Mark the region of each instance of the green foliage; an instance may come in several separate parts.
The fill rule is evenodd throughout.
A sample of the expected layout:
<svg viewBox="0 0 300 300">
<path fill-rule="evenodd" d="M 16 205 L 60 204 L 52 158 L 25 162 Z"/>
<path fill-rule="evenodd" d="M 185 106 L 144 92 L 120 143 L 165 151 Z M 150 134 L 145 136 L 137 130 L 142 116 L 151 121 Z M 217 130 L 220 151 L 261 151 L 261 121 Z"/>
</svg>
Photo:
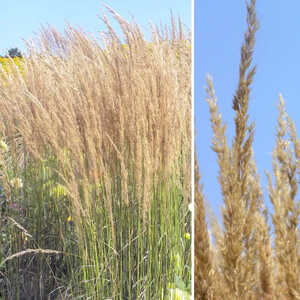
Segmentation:
<svg viewBox="0 0 300 300">
<path fill-rule="evenodd" d="M 2 58 L 9 58 L 7 57 L 13 58 L 17 57 L 21 58 L 23 57 L 22 54 L 18 48 L 10 48 L 8 51 L 8 55 L 2 56 L 0 56 Z"/>
</svg>

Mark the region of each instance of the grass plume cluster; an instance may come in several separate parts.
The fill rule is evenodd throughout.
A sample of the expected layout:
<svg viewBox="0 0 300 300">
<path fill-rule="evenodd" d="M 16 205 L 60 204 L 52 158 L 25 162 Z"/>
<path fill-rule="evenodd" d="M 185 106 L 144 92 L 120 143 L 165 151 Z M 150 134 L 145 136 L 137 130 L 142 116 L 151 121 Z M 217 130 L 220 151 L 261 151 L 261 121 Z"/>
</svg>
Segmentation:
<svg viewBox="0 0 300 300">
<path fill-rule="evenodd" d="M 299 266 L 300 255 L 299 251 L 300 239 L 298 228 L 300 210 L 297 198 L 299 169 L 300 142 L 296 135 L 295 125 L 286 114 L 282 97 L 280 99 L 276 144 L 273 153 L 273 176 L 268 174 L 269 181 L 268 185 L 269 197 L 274 209 L 271 218 L 274 229 L 273 235 L 269 227 L 269 215 L 266 209 L 253 154 L 252 147 L 254 132 L 254 123 L 249 123 L 248 107 L 250 96 L 250 88 L 255 72 L 255 67 L 251 67 L 255 40 L 255 34 L 258 27 L 255 10 L 256 0 L 251 0 L 247 5 L 247 29 L 241 49 L 241 56 L 238 87 L 234 95 L 232 108 L 235 112 L 235 134 L 232 144 L 228 145 L 226 135 L 226 127 L 218 110 L 217 102 L 211 78 L 207 79 L 207 101 L 209 105 L 213 134 L 212 149 L 217 155 L 219 170 L 218 177 L 224 204 L 222 208 L 222 216 L 223 224 L 222 229 L 213 221 L 211 228 L 214 238 L 214 243 L 210 238 L 206 221 L 206 213 L 204 203 L 204 196 L 199 181 L 199 170 L 196 157 L 195 160 L 195 299 L 234 299 L 238 300 L 247 299 L 299 299 L 299 285 L 300 281 Z"/>
<path fill-rule="evenodd" d="M 37 42 L 28 42 L 29 55 L 24 57 L 22 73 L 16 67 L 9 73 L 2 71 L 0 80 L 1 184 L 0 291 L 8 299 L 166 299 L 169 288 L 175 287 L 171 283 L 181 282 L 187 289 L 191 278 L 190 239 L 184 238 L 190 231 L 190 186 L 191 46 L 190 39 L 179 20 L 171 19 L 171 28 L 157 28 L 152 25 L 152 40 L 147 42 L 136 22 L 129 23 L 108 7 L 111 15 L 121 27 L 123 39 L 114 31 L 108 18 L 104 13 L 102 19 L 108 30 L 102 37 L 102 45 L 82 31 L 69 26 L 64 36 L 52 28 L 43 29 Z"/>
</svg>

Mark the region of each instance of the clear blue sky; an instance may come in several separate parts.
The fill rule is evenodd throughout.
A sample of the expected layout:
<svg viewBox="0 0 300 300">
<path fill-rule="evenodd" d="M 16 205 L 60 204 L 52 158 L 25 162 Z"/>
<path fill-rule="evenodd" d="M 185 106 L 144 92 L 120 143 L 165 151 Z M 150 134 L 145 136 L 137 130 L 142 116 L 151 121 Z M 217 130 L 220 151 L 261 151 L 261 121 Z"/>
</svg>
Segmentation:
<svg viewBox="0 0 300 300">
<path fill-rule="evenodd" d="M 240 49 L 246 27 L 246 12 L 245 1 L 214 1 L 202 0 L 195 3 L 195 125 L 197 132 L 196 143 L 205 196 L 219 218 L 220 216 L 221 197 L 220 188 L 217 180 L 218 170 L 215 153 L 210 149 L 212 133 L 209 121 L 209 109 L 205 99 L 205 77 L 208 72 L 213 76 L 214 85 L 218 99 L 219 108 L 223 118 L 227 125 L 228 143 L 232 140 L 234 126 L 232 108 L 232 97 L 237 87 L 240 55 Z M 257 66 L 257 71 L 252 88 L 250 103 L 250 120 L 255 122 L 254 152 L 263 187 L 266 195 L 267 180 L 265 174 L 265 170 L 272 171 L 272 160 L 271 153 L 274 147 L 277 122 L 277 105 L 279 101 L 279 92 L 283 95 L 286 105 L 286 110 L 295 123 L 300 137 L 300 81 L 299 77 L 300 55 L 300 21 L 299 16 L 300 2 L 295 0 L 287 2 L 276 0 L 274 1 L 257 1 L 257 14 L 260 26 L 257 36 L 254 59 Z"/>
<path fill-rule="evenodd" d="M 108 5 L 116 11 L 123 17 L 129 21 L 132 14 L 138 23 L 146 32 L 149 28 L 148 23 L 149 19 L 155 24 L 159 24 L 161 20 L 165 24 L 170 24 L 170 10 L 171 8 L 175 16 L 180 16 L 184 24 L 191 28 L 191 0 L 153 0 L 149 1 L 131 0 L 110 0 L 104 1 L 88 0 L 84 1 L 80 0 L 65 0 L 61 1 L 57 0 L 32 0 L 9 2 L 5 1 L 1 3 L 0 22 L 0 30 L 1 34 L 0 45 L 0 55 L 4 55 L 9 48 L 18 47 L 22 52 L 25 48 L 22 39 L 28 39 L 34 36 L 34 32 L 39 32 L 41 25 L 45 25 L 49 24 L 54 27 L 60 32 L 63 32 L 67 21 L 68 21 L 74 26 L 79 26 L 86 31 L 94 34 L 98 32 L 106 29 L 101 21 L 96 14 L 100 15 L 104 4 Z"/>
</svg>

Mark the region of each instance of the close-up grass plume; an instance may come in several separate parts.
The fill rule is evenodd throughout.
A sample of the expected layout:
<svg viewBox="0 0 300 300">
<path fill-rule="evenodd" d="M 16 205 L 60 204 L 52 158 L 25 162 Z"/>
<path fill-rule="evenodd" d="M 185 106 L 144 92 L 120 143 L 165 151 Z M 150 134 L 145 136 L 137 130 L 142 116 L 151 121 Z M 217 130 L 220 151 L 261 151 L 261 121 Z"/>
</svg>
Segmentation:
<svg viewBox="0 0 300 300">
<path fill-rule="evenodd" d="M 170 26 L 160 27 L 151 26 L 152 38 L 147 40 L 136 22 L 129 23 L 108 6 L 109 17 L 104 13 L 101 17 L 108 31 L 101 34 L 101 43 L 83 31 L 70 25 L 62 35 L 51 26 L 43 28 L 36 40 L 27 41 L 28 54 L 20 58 L 2 58 L 0 72 L 0 194 L 1 205 L 0 250 L 0 299 L 24 300 L 57 299 L 129 299 L 189 299 L 191 276 L 191 213 L 188 208 L 192 200 L 190 195 L 191 151 L 191 40 L 180 19 L 171 18 Z M 109 16 L 121 27 L 121 35 L 115 31 Z"/>
<path fill-rule="evenodd" d="M 297 197 L 299 178 L 299 168 L 300 142 L 296 135 L 295 125 L 286 113 L 283 99 L 280 95 L 279 114 L 276 135 L 275 147 L 273 151 L 273 174 L 268 174 L 268 193 L 272 209 L 270 214 L 260 181 L 253 152 L 254 128 L 254 123 L 250 122 L 248 110 L 251 87 L 256 71 L 256 67 L 252 65 L 255 37 L 258 26 L 258 21 L 256 15 L 256 0 L 251 0 L 247 5 L 247 28 L 241 50 L 239 70 L 238 87 L 233 97 L 232 108 L 234 112 L 234 136 L 230 145 L 226 135 L 226 127 L 219 110 L 211 76 L 207 76 L 207 101 L 210 112 L 210 121 L 213 134 L 212 143 L 212 149 L 216 154 L 219 171 L 218 178 L 223 203 L 221 224 L 216 224 L 216 218 L 212 216 L 208 204 L 210 199 L 206 199 L 202 186 L 206 184 L 200 179 L 201 165 L 199 167 L 195 156 L 195 254 L 194 258 L 195 268 L 194 287 L 195 299 L 234 299 L 238 300 L 259 299 L 299 299 L 300 295 L 299 284 L 300 277 L 299 268 L 300 257 L 299 246 L 300 238 L 298 228 L 300 209 Z M 256 102 L 252 105 L 261 105 Z"/>
</svg>

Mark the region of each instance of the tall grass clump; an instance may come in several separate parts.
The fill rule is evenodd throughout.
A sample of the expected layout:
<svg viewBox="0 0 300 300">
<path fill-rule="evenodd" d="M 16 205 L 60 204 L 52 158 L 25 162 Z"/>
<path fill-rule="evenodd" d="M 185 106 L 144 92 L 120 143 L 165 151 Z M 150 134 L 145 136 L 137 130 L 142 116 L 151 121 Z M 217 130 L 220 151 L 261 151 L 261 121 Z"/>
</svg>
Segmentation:
<svg viewBox="0 0 300 300">
<path fill-rule="evenodd" d="M 179 20 L 171 19 L 171 26 L 161 29 L 152 26 L 152 40 L 147 42 L 136 22 L 129 23 L 108 7 L 111 16 L 120 24 L 123 36 L 117 34 L 105 13 L 102 19 L 108 29 L 102 36 L 102 44 L 82 31 L 69 25 L 64 36 L 52 28 L 44 28 L 37 41 L 28 43 L 28 56 L 24 58 L 22 75 L 15 67 L 15 72 L 3 73 L 0 81 L 1 183 L 2 200 L 0 254 L 0 290 L 6 299 L 167 299 L 178 286 L 182 289 L 189 289 L 191 275 L 190 234 L 190 178 L 191 62 L 190 39 Z"/>
<path fill-rule="evenodd" d="M 300 210 L 297 198 L 299 175 L 300 142 L 296 136 L 295 126 L 286 113 L 283 100 L 280 95 L 279 113 L 275 147 L 273 153 L 273 176 L 268 173 L 268 188 L 270 201 L 273 206 L 273 212 L 271 218 L 274 234 L 269 227 L 270 221 L 268 212 L 265 205 L 252 149 L 254 134 L 254 124 L 249 122 L 248 108 L 250 97 L 250 88 L 255 72 L 255 67 L 251 67 L 255 40 L 255 34 L 258 27 L 255 10 L 256 0 L 251 0 L 247 5 L 247 29 L 241 49 L 241 56 L 238 87 L 233 98 L 235 133 L 232 144 L 228 145 L 226 135 L 226 127 L 219 112 L 211 77 L 207 78 L 207 101 L 209 105 L 211 126 L 213 131 L 212 149 L 217 155 L 219 170 L 219 181 L 224 204 L 222 208 L 222 226 L 218 226 L 213 219 L 210 227 L 214 238 L 211 242 L 209 234 L 209 228 L 206 222 L 207 214 L 205 210 L 203 193 L 199 185 L 199 170 L 196 163 L 195 171 L 195 299 L 296 299 L 300 298 L 299 283 L 299 265 L 300 259 L 299 244 L 300 240 L 298 228 Z"/>
</svg>

